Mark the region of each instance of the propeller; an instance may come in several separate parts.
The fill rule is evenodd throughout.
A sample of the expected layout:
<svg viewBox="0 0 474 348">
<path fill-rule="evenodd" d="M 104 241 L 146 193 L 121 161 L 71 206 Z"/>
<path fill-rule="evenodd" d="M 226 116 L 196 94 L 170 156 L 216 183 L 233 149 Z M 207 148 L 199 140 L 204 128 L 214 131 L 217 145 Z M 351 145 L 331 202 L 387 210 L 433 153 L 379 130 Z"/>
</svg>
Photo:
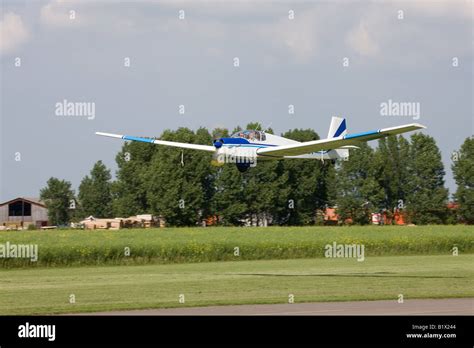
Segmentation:
<svg viewBox="0 0 474 348">
<path fill-rule="evenodd" d="M 215 139 L 213 142 L 214 147 L 217 149 L 221 148 L 223 144 L 223 142 L 222 138 L 218 139 Z"/>
</svg>

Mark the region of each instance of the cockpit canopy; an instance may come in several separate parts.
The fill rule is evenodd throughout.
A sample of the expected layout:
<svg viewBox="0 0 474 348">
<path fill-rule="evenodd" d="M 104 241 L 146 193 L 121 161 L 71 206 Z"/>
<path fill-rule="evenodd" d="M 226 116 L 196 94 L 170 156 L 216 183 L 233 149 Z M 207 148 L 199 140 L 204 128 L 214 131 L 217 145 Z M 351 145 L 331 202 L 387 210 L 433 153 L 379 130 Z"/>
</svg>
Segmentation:
<svg viewBox="0 0 474 348">
<path fill-rule="evenodd" d="M 240 131 L 235 133 L 230 137 L 235 138 L 242 138 L 246 139 L 250 141 L 265 141 L 266 137 L 265 132 L 261 131 L 251 130 L 243 130 L 245 131 Z"/>
</svg>

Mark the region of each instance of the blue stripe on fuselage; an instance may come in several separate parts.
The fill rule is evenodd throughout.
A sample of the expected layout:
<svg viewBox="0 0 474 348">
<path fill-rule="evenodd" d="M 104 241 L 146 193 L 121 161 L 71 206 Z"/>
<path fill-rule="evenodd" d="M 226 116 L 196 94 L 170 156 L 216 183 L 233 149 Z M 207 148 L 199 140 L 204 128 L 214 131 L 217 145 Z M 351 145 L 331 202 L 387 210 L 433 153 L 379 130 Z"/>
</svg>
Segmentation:
<svg viewBox="0 0 474 348">
<path fill-rule="evenodd" d="M 220 141 L 222 141 L 223 145 L 241 145 L 265 147 L 272 146 L 279 146 L 277 145 L 271 144 L 267 144 L 253 143 L 244 138 L 221 138 Z"/>
<path fill-rule="evenodd" d="M 220 141 L 224 144 L 249 144 L 249 142 L 247 139 L 241 138 L 221 138 Z"/>
</svg>

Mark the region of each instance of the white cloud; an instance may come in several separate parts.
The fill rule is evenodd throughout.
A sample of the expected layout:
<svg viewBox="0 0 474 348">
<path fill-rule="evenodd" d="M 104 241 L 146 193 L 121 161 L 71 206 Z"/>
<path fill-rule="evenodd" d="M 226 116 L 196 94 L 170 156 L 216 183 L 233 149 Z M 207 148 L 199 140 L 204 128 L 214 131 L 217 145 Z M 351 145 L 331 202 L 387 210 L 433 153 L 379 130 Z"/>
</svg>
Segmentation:
<svg viewBox="0 0 474 348">
<path fill-rule="evenodd" d="M 0 54 L 6 54 L 10 53 L 14 51 L 20 46 L 27 41 L 30 35 L 20 16 L 12 12 L 7 12 L 4 16 L 0 23 Z"/>
<path fill-rule="evenodd" d="M 436 17 L 474 18 L 474 6 L 472 0 L 446 0 L 442 1 L 422 0 L 404 3 L 399 6 L 401 10 L 408 9 L 408 11 L 413 10 L 416 14 L 425 16 Z"/>
<path fill-rule="evenodd" d="M 54 0 L 49 3 L 41 8 L 40 15 L 40 19 L 42 23 L 48 26 L 56 27 L 60 27 L 69 26 L 72 24 L 85 24 L 85 17 L 83 13 L 79 9 L 79 2 L 75 0 Z"/>
<path fill-rule="evenodd" d="M 269 66 L 289 59 L 299 64 L 308 64 L 317 58 L 359 55 L 367 58 L 389 60 L 392 56 L 409 61 L 415 61 L 416 50 L 409 51 L 400 58 L 399 50 L 416 41 L 430 50 L 438 51 L 454 44 L 445 40 L 441 46 L 437 41 L 437 35 L 428 18 L 438 16 L 444 20 L 472 15 L 472 3 L 465 1 L 440 2 L 420 1 L 383 4 L 371 3 L 358 5 L 350 2 L 346 4 L 339 2 L 335 4 L 322 3 L 306 4 L 277 3 L 264 1 L 257 3 L 253 0 L 228 2 L 221 0 L 184 0 L 141 0 L 134 5 L 128 4 L 126 12 L 121 1 L 52 0 L 41 8 L 40 15 L 41 23 L 48 27 L 66 27 L 72 24 L 92 33 L 116 36 L 159 34 L 178 35 L 181 43 L 191 42 L 214 48 L 203 53 L 216 57 L 224 54 L 231 47 L 228 42 L 231 37 L 236 47 L 255 47 Z M 186 20 L 178 21 L 178 12 L 181 8 L 186 11 Z M 399 9 L 403 10 L 406 20 L 398 21 L 396 16 Z M 289 9 L 295 10 L 295 20 L 288 19 Z M 71 10 L 76 10 L 76 18 L 73 22 L 69 16 Z"/>
<path fill-rule="evenodd" d="M 278 13 L 285 14 L 291 6 L 289 4 L 281 3 L 269 0 L 268 1 L 264 0 L 257 1 L 253 0 L 235 0 L 231 1 L 227 0 L 142 0 L 141 2 L 156 4 L 165 7 L 171 8 L 177 10 L 183 10 L 192 14 L 205 15 L 224 17 L 231 17 L 253 15 L 257 13 L 264 16 L 274 15 Z"/>
<path fill-rule="evenodd" d="M 467 1 L 453 1 L 435 2 L 430 1 L 396 2 L 385 5 L 377 4 L 361 7 L 358 12 L 358 19 L 345 34 L 345 43 L 352 52 L 360 56 L 377 60 L 389 64 L 394 63 L 399 65 L 410 66 L 419 70 L 422 66 L 418 62 L 428 54 L 433 57 L 449 54 L 456 55 L 467 53 L 470 49 L 467 44 L 465 32 L 466 26 L 462 24 L 450 30 L 439 31 L 439 24 L 448 29 L 448 23 L 456 21 L 462 23 L 468 21 L 472 15 L 472 4 Z M 403 11 L 404 19 L 398 18 L 399 10 Z M 349 18 L 345 17 L 345 21 L 350 22 Z M 431 20 L 436 17 L 436 21 Z"/>
<path fill-rule="evenodd" d="M 276 22 L 265 22 L 261 24 L 257 24 L 255 28 L 253 26 L 247 33 L 249 37 L 253 36 L 256 31 L 259 35 L 260 39 L 270 43 L 272 47 L 289 53 L 294 57 L 296 61 L 302 63 L 307 62 L 316 55 L 320 42 L 319 38 L 324 25 L 319 11 L 315 9 L 296 12 L 296 16 L 294 20 L 289 19 L 287 14 Z"/>
<path fill-rule="evenodd" d="M 360 21 L 358 25 L 349 32 L 346 37 L 346 42 L 354 51 L 360 55 L 365 56 L 373 56 L 378 53 L 379 49 L 377 44 L 371 36 L 366 22 Z"/>
</svg>

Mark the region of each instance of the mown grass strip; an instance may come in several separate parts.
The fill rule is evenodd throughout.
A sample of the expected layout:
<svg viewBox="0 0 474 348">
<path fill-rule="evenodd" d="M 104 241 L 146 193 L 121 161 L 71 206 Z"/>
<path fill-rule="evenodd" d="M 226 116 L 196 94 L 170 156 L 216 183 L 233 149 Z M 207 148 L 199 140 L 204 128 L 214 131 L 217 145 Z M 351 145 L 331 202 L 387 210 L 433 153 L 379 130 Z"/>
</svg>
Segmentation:
<svg viewBox="0 0 474 348">
<path fill-rule="evenodd" d="M 293 294 L 295 303 L 327 301 L 386 300 L 397 301 L 399 294 L 403 294 L 405 300 L 420 298 L 474 298 L 474 254 L 457 256 L 391 256 L 367 258 L 363 263 L 352 259 L 322 259 L 274 260 L 131 266 L 42 268 L 34 269 L 0 269 L 0 315 L 69 313 L 103 311 L 127 309 L 162 308 L 237 304 L 288 303 L 289 294 Z M 185 295 L 185 303 L 179 303 L 179 294 Z M 70 297 L 73 293 L 76 302 L 70 303 Z"/>
</svg>

